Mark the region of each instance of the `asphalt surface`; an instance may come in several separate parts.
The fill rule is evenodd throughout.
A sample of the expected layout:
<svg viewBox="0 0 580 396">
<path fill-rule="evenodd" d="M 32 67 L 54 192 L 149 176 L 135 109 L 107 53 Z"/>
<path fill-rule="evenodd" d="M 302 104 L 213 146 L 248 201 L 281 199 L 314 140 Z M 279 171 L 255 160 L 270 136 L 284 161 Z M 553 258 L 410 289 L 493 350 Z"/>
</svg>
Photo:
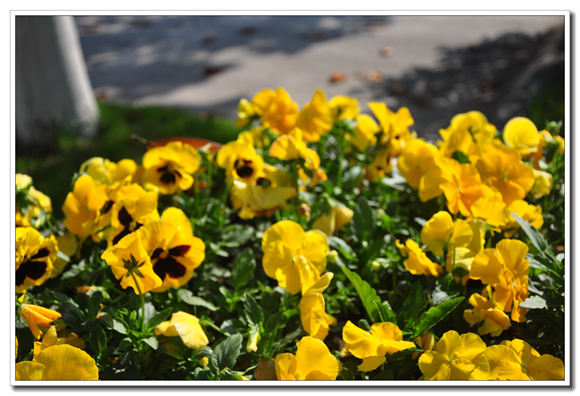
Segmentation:
<svg viewBox="0 0 580 396">
<path fill-rule="evenodd" d="M 521 115 L 532 97 L 544 87 L 554 70 L 563 66 L 563 16 L 373 16 L 77 16 L 76 20 L 91 82 L 98 98 L 117 103 L 177 107 L 189 111 L 224 115 L 234 119 L 240 97 L 250 98 L 261 89 L 283 86 L 300 106 L 308 102 L 316 88 L 323 88 L 329 99 L 335 95 L 356 96 L 365 112 L 368 101 L 382 101 L 395 110 L 404 105 L 409 107 L 415 119 L 415 129 L 421 137 L 436 138 L 438 129 L 446 127 L 454 113 L 481 109 L 491 122 L 501 127 L 512 116 Z"/>
</svg>

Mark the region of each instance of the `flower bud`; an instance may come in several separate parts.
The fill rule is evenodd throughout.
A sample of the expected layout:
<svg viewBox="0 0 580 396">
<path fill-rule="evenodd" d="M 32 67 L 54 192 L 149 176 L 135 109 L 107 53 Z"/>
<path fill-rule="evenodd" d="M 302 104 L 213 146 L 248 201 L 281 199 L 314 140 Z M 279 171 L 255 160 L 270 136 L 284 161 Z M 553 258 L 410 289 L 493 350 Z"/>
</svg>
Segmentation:
<svg viewBox="0 0 580 396">
<path fill-rule="evenodd" d="M 305 219 L 306 221 L 310 221 L 311 217 L 311 210 L 310 206 L 305 203 L 304 203 L 300 205 L 297 210 L 299 215 Z"/>
<path fill-rule="evenodd" d="M 257 344 L 259 339 L 260 334 L 258 331 L 254 333 L 252 330 L 252 334 L 251 332 L 246 348 L 246 349 L 248 353 L 252 352 L 256 352 L 258 348 L 257 349 Z"/>
<path fill-rule="evenodd" d="M 375 260 L 371 263 L 372 268 L 374 271 L 378 271 L 381 267 L 381 263 Z"/>
<path fill-rule="evenodd" d="M 338 252 L 335 250 L 331 250 L 327 256 L 327 262 L 332 263 L 336 263 L 338 258 Z"/>
<path fill-rule="evenodd" d="M 203 367 L 207 366 L 209 362 L 209 361 L 208 357 L 203 357 L 203 358 L 199 360 L 199 365 Z"/>
</svg>

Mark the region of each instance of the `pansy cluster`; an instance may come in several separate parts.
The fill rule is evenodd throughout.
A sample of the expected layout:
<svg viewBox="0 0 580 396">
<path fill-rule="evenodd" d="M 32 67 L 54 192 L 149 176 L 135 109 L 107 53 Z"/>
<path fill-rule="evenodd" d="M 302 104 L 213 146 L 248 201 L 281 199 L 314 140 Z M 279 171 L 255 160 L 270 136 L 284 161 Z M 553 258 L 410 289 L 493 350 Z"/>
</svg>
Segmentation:
<svg viewBox="0 0 580 396">
<path fill-rule="evenodd" d="M 15 290 L 17 294 L 16 380 L 86 380 L 109 379 L 330 380 L 374 379 L 455 380 L 565 380 L 563 343 L 546 337 L 564 333 L 564 252 L 562 227 L 544 223 L 563 221 L 564 142 L 560 124 L 548 123 L 542 131 L 526 117 L 514 117 L 500 131 L 478 110 L 456 115 L 439 133 L 441 140 L 432 143 L 418 137 L 409 108 L 389 109 L 385 103 L 368 102 L 369 114 L 363 114 L 357 99 L 343 95 L 328 99 L 320 88 L 301 108 L 283 88 L 260 90 L 252 99 L 240 99 L 236 124 L 241 130 L 236 139 L 223 144 L 197 139 L 176 138 L 152 143 L 140 159 L 91 158 L 80 165 L 62 207 L 63 219 L 53 218 L 51 198 L 34 188 L 31 177 L 16 174 Z"/>
</svg>

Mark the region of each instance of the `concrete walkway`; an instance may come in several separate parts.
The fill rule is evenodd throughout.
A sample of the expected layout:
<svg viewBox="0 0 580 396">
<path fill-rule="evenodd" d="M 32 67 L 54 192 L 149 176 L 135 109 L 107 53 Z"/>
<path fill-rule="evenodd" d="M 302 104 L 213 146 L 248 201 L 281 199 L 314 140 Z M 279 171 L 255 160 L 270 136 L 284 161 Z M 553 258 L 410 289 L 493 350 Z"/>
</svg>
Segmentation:
<svg viewBox="0 0 580 396">
<path fill-rule="evenodd" d="M 525 101 L 534 92 L 507 93 L 500 90 L 513 89 L 512 80 L 516 79 L 541 56 L 545 57 L 536 69 L 545 69 L 562 62 L 561 36 L 545 35 L 546 31 L 557 31 L 564 23 L 564 16 L 313 16 L 298 17 L 286 16 L 143 17 L 83 16 L 76 19 L 91 81 L 98 97 L 112 102 L 177 107 L 192 111 L 225 115 L 235 119 L 237 105 L 241 97 L 250 98 L 261 89 L 283 86 L 300 106 L 309 101 L 316 88 L 323 88 L 329 99 L 335 95 L 348 95 L 356 97 L 365 111 L 367 101 L 385 101 L 389 107 L 409 106 L 416 121 L 415 128 L 420 136 L 435 137 L 439 128 L 446 127 L 452 115 L 462 111 L 485 109 L 496 114 L 486 114 L 500 128 L 507 118 L 521 112 Z M 507 110 L 505 105 L 490 107 L 489 103 L 502 99 L 520 103 Z M 537 92 L 542 84 L 531 84 Z"/>
</svg>

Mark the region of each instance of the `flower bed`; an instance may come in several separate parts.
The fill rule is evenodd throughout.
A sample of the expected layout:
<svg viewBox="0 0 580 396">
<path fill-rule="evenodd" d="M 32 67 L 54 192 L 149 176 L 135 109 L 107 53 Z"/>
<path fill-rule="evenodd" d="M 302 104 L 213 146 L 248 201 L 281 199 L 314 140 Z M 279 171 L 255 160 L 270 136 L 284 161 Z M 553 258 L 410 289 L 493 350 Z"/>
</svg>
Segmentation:
<svg viewBox="0 0 580 396">
<path fill-rule="evenodd" d="M 550 122 L 540 132 L 528 118 L 514 117 L 500 131 L 478 111 L 456 115 L 440 133 L 442 140 L 434 144 L 420 139 L 409 129 L 415 121 L 406 107 L 394 112 L 382 103 L 368 103 L 373 115 L 361 114 L 357 99 L 340 96 L 328 100 L 320 89 L 301 110 L 284 89 L 276 88 L 239 101 L 237 125 L 245 129 L 236 140 L 223 145 L 195 138 L 174 138 L 149 143 L 141 160 L 89 158 L 74 176 L 62 210 L 65 218 L 53 218 L 51 199 L 34 188 L 31 177 L 16 174 L 16 380 L 564 380 L 564 140 L 560 137 L 561 123 Z"/>
</svg>

